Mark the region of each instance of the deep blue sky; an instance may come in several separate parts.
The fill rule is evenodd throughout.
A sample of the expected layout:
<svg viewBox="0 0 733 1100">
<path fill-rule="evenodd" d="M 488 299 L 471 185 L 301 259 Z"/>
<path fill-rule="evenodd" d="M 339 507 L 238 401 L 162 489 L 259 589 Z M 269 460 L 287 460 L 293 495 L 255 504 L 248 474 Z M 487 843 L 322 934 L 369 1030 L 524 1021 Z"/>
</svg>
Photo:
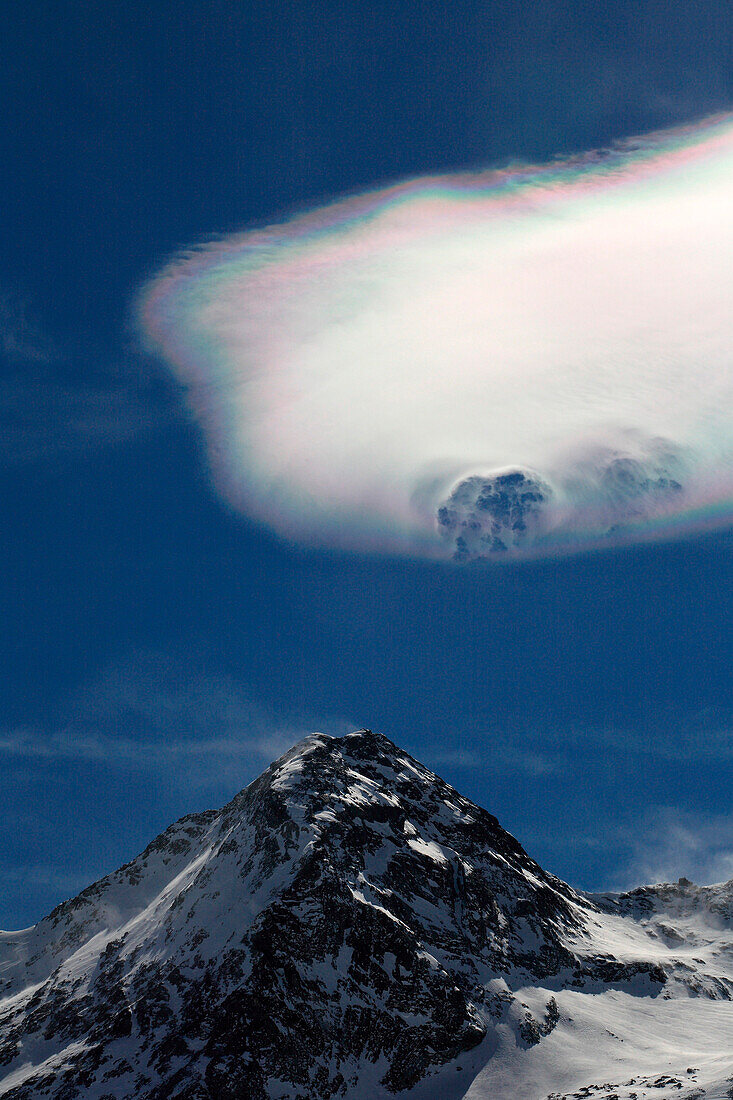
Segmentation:
<svg viewBox="0 0 733 1100">
<path fill-rule="evenodd" d="M 733 106 L 730 4 L 645 0 L 446 3 L 157 3 L 41 3 L 6 20 L 0 50 L 2 133 L 0 288 L 0 481 L 3 493 L 0 773 L 1 927 L 20 926 L 131 856 L 174 817 L 229 798 L 302 732 L 366 724 L 384 731 L 490 809 L 547 866 L 580 887 L 625 885 L 643 876 L 733 876 L 730 601 L 733 576 L 730 535 L 532 565 L 466 570 L 290 547 L 229 510 L 211 490 L 200 433 L 163 366 L 142 355 L 129 319 L 134 292 L 171 252 L 206 236 L 272 218 L 341 192 L 424 172 L 547 157 Z"/>
</svg>

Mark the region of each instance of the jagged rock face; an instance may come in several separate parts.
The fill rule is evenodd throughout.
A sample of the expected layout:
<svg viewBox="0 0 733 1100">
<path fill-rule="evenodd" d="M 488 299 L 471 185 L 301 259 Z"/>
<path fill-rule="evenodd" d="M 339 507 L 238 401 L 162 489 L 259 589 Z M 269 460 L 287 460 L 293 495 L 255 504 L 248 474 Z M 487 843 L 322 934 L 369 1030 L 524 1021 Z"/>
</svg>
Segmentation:
<svg viewBox="0 0 733 1100">
<path fill-rule="evenodd" d="M 540 983 L 555 989 L 642 981 L 653 994 L 666 980 L 658 964 L 620 960 L 584 945 L 590 925 L 612 902 L 594 903 L 542 870 L 496 820 L 382 737 L 365 730 L 341 739 L 315 735 L 296 746 L 220 811 L 185 817 L 162 834 L 135 860 L 56 909 L 33 929 L 0 939 L 0 1094 L 8 1100 L 85 1097 L 150 1100 L 255 1100 L 260 1097 L 319 1098 L 346 1097 L 367 1078 L 374 1081 L 374 1096 L 405 1091 L 481 1041 L 490 1050 L 496 1028 L 509 1029 L 526 1049 L 553 1031 L 559 1014 L 552 995 L 534 1015 L 513 994 L 518 987 Z"/>
<path fill-rule="evenodd" d="M 535 474 L 518 470 L 484 476 L 475 475 L 465 478 L 454 487 L 445 503 L 437 509 L 437 522 L 439 534 L 452 548 L 454 560 L 462 562 L 483 559 L 530 547 L 542 533 L 546 508 L 553 495 L 551 488 Z"/>
</svg>

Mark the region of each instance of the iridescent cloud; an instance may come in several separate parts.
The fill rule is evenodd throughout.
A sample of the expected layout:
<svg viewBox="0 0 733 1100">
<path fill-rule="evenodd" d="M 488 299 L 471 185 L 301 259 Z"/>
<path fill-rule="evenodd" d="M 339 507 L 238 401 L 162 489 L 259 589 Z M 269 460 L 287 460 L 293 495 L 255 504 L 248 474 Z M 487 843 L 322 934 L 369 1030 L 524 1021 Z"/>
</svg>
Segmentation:
<svg viewBox="0 0 733 1100">
<path fill-rule="evenodd" d="M 609 542 L 671 537 L 733 521 L 733 116 L 728 115 L 548 165 L 418 179 L 334 203 L 278 225 L 225 238 L 175 258 L 143 291 L 139 311 L 148 339 L 187 387 L 207 436 L 216 482 L 229 501 L 287 536 L 324 544 L 460 560 L 562 553 Z"/>
</svg>

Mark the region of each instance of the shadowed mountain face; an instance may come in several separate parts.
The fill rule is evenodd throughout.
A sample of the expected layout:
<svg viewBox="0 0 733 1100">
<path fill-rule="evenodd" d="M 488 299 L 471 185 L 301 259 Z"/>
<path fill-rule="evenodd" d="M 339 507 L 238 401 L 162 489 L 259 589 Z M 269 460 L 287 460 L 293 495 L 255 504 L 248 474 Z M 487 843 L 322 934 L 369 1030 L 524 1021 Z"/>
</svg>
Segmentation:
<svg viewBox="0 0 733 1100">
<path fill-rule="evenodd" d="M 733 984 L 727 977 L 683 964 L 656 949 L 661 935 L 678 950 L 687 933 L 670 931 L 663 918 L 670 900 L 659 893 L 585 898 L 539 867 L 497 821 L 381 736 L 362 730 L 339 740 L 314 734 L 289 751 L 223 809 L 183 818 L 150 844 L 139 857 L 56 909 L 34 928 L 0 938 L 0 1096 L 14 1100 L 54 1097 L 226 1100 L 264 1097 L 313 1098 L 385 1096 L 417 1088 L 416 1096 L 461 1096 L 455 1071 L 489 1064 L 508 1044 L 528 1052 L 547 1044 L 561 1021 L 563 990 L 593 995 L 607 991 L 651 1002 L 676 990 L 729 1001 Z M 689 910 L 689 889 L 668 887 L 680 912 Z M 727 902 L 716 899 L 718 918 L 729 921 Z"/>
</svg>

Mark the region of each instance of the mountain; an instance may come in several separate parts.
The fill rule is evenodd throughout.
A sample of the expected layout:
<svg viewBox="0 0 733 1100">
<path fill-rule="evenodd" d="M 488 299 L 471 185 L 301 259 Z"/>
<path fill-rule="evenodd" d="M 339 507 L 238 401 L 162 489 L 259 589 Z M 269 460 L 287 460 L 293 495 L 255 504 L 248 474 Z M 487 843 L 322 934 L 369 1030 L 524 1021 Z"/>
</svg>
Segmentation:
<svg viewBox="0 0 733 1100">
<path fill-rule="evenodd" d="M 418 1100 L 550 1100 L 733 1097 L 733 883 L 700 889 L 687 882 L 647 887 L 621 895 L 582 895 L 541 868 L 497 821 L 384 737 L 365 729 L 338 739 L 315 734 L 292 748 L 222 809 L 184 817 L 159 836 L 137 858 L 58 907 L 30 930 L 0 934 L 0 1096 L 5 1100 L 247 1100 L 409 1097 Z"/>
</svg>

